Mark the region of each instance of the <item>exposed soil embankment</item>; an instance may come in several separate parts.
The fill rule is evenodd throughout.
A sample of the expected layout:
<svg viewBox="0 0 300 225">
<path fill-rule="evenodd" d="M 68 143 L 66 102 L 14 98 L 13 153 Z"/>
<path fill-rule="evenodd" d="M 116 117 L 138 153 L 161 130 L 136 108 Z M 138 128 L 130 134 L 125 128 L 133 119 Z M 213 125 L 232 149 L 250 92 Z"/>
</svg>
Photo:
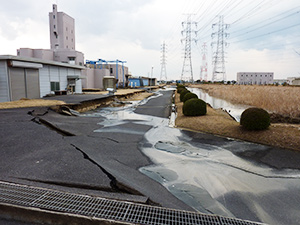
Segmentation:
<svg viewBox="0 0 300 225">
<path fill-rule="evenodd" d="M 221 110 L 215 110 L 208 106 L 207 109 L 207 115 L 203 116 L 193 117 L 187 117 L 183 115 L 182 110 L 183 103 L 180 101 L 179 96 L 176 92 L 175 98 L 175 102 L 177 107 L 177 111 L 176 126 L 181 128 L 190 129 L 195 131 L 199 131 L 208 133 L 252 142 L 262 144 L 278 147 L 296 150 L 300 150 L 300 125 L 278 124 L 271 124 L 268 130 L 260 131 L 247 131 L 241 128 L 238 122 L 234 121 L 228 114 Z"/>
</svg>

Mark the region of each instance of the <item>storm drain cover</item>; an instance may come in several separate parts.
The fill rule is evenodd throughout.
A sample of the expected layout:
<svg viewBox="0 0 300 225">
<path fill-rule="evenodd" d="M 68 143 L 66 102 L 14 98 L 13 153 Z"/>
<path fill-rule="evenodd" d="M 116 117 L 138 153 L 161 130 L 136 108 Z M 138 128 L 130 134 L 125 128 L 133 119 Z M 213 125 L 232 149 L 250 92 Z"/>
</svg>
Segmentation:
<svg viewBox="0 0 300 225">
<path fill-rule="evenodd" d="M 193 225 L 197 224 L 202 225 L 256 225 L 262 223 L 259 223 L 214 215 L 208 215 L 200 213 L 151 206 L 128 202 L 108 199 L 98 197 L 68 193 L 52 190 L 4 182 L 0 182 L 0 202 L 27 207 L 34 207 L 47 210 L 80 215 L 125 222 L 136 224 L 178 224 Z"/>
</svg>

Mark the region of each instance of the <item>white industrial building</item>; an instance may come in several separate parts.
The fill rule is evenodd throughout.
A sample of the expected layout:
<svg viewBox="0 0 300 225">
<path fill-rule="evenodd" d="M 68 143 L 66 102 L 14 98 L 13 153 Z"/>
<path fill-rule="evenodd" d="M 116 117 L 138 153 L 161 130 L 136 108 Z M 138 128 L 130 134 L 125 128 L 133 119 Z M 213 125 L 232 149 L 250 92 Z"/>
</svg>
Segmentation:
<svg viewBox="0 0 300 225">
<path fill-rule="evenodd" d="M 2 55 L 0 58 L 0 102 L 4 102 L 18 100 L 21 98 L 28 98 L 30 99 L 43 97 L 56 91 L 62 91 L 66 92 L 68 90 L 77 93 L 82 93 L 81 70 L 85 68 L 82 66 L 75 65 L 33 58 L 24 58 L 16 56 L 8 56 Z"/>
<path fill-rule="evenodd" d="M 274 77 L 274 73 L 272 72 L 238 72 L 237 75 L 237 84 L 246 85 L 262 85 L 273 84 Z"/>
</svg>

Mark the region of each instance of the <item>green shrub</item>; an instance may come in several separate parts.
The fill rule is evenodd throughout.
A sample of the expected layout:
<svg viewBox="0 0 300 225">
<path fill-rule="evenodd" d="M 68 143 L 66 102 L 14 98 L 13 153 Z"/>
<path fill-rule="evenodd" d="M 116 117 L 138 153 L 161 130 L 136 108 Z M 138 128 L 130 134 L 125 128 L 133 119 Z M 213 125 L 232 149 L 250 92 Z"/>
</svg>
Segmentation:
<svg viewBox="0 0 300 225">
<path fill-rule="evenodd" d="M 189 92 L 186 88 L 184 91 L 183 89 L 180 93 L 180 101 L 183 102 L 183 100 L 184 96 L 188 93 L 190 93 L 190 90 Z"/>
<path fill-rule="evenodd" d="M 180 88 L 185 88 L 185 86 L 181 84 L 177 84 L 177 89 Z"/>
<path fill-rule="evenodd" d="M 179 87 L 181 88 L 177 88 L 177 92 L 180 93 L 184 90 L 188 90 L 184 87 Z"/>
<path fill-rule="evenodd" d="M 264 130 L 268 128 L 270 124 L 270 116 L 268 112 L 263 109 L 259 108 L 248 108 L 242 113 L 240 121 L 240 125 L 247 130 Z"/>
<path fill-rule="evenodd" d="M 188 100 L 184 103 L 182 110 L 183 108 L 183 114 L 186 116 L 198 116 L 205 115 L 207 112 L 207 106 L 206 102 L 200 99 L 193 98 Z"/>
<path fill-rule="evenodd" d="M 183 102 L 185 102 L 190 99 L 194 98 L 198 98 L 199 97 L 195 94 L 190 92 L 190 93 L 185 94 L 183 100 Z"/>
</svg>

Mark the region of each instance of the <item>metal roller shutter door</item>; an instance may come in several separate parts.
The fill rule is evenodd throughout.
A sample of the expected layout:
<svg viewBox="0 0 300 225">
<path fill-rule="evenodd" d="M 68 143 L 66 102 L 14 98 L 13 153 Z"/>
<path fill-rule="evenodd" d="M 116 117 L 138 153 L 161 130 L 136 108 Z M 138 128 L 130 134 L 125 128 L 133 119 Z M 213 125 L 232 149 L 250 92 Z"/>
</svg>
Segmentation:
<svg viewBox="0 0 300 225">
<path fill-rule="evenodd" d="M 26 82 L 27 98 L 31 99 L 35 98 L 39 98 L 40 96 L 39 79 L 39 73 L 37 69 L 26 69 Z"/>
<path fill-rule="evenodd" d="M 25 72 L 23 68 L 10 68 L 10 77 L 11 91 L 12 101 L 19 100 L 20 98 L 24 98 L 26 97 L 25 78 Z"/>
</svg>

